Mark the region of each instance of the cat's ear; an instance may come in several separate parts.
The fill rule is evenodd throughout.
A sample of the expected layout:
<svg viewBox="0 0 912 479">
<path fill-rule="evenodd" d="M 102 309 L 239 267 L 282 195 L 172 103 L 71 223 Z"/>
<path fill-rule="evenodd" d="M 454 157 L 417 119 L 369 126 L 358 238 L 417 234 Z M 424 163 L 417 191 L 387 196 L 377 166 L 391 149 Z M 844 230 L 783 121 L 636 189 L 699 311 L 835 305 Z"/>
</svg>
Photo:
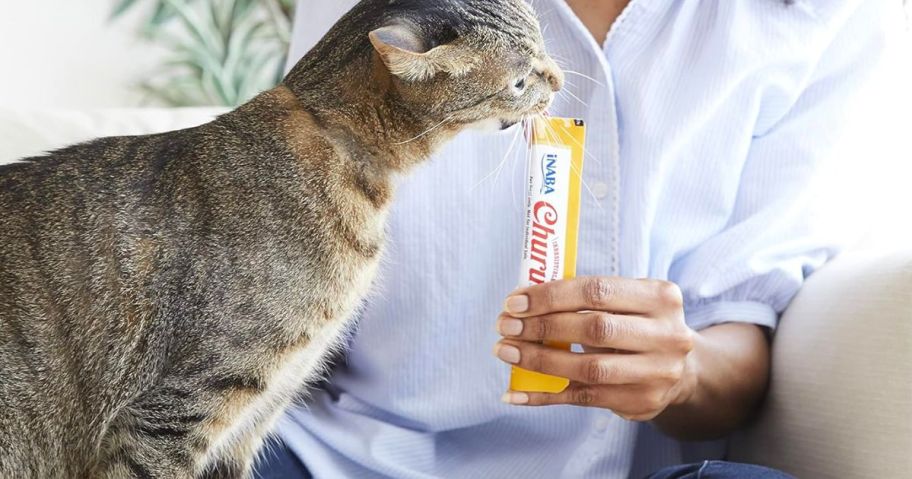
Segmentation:
<svg viewBox="0 0 912 479">
<path fill-rule="evenodd" d="M 408 82 L 423 81 L 434 77 L 437 73 L 445 72 L 455 76 L 461 76 L 469 72 L 473 67 L 472 56 L 455 44 L 437 46 L 429 48 L 417 27 L 404 23 L 398 23 L 379 28 L 369 33 L 370 42 L 390 72 L 401 79 Z"/>
</svg>

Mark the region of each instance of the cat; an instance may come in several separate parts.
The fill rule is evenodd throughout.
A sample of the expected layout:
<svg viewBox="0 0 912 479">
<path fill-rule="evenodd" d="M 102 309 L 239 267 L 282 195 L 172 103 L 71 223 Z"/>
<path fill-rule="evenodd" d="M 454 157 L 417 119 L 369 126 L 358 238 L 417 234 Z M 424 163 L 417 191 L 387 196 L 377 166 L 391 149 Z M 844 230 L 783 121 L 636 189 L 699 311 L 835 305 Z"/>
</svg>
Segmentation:
<svg viewBox="0 0 912 479">
<path fill-rule="evenodd" d="M 296 65 L 279 86 L 205 125 L 162 134 L 99 139 L 0 167 L 0 478 L 150 478 L 245 477 L 275 420 L 308 383 L 320 376 L 323 362 L 351 326 L 353 314 L 370 287 L 383 251 L 384 222 L 398 179 L 462 130 L 481 125 L 505 128 L 546 109 L 563 83 L 563 74 L 546 52 L 535 14 L 524 0 L 363 0 L 344 16 L 315 48 Z"/>
</svg>

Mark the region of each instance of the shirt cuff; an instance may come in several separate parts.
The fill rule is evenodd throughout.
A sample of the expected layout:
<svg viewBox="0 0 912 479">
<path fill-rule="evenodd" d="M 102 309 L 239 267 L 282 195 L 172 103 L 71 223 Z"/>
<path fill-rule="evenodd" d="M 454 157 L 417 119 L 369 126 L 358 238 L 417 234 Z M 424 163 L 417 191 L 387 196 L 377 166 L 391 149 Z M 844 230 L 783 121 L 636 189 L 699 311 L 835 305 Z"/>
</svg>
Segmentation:
<svg viewBox="0 0 912 479">
<path fill-rule="evenodd" d="M 714 325 L 725 323 L 750 323 L 767 327 L 773 330 L 777 327 L 778 315 L 772 307 L 764 303 L 749 301 L 721 301 L 702 304 L 691 307 L 685 307 L 685 318 L 688 325 L 695 330 L 701 330 Z"/>
</svg>

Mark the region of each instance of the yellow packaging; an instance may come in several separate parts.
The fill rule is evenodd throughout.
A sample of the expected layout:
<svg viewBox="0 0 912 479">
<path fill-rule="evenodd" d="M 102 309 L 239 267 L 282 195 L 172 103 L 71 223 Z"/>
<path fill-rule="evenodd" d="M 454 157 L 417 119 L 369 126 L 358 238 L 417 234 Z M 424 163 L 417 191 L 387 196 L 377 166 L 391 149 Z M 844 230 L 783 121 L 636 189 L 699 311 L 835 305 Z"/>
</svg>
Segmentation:
<svg viewBox="0 0 912 479">
<path fill-rule="evenodd" d="M 586 128 L 582 119 L 552 118 L 537 118 L 531 126 L 530 145 L 523 253 L 520 271 L 520 288 L 555 280 L 575 277 L 576 269 L 582 174 Z M 569 385 L 568 379 L 525 370 L 514 366 L 511 374 L 510 389 L 515 391 L 559 393 Z M 570 344 L 546 342 L 551 347 L 570 350 Z"/>
</svg>

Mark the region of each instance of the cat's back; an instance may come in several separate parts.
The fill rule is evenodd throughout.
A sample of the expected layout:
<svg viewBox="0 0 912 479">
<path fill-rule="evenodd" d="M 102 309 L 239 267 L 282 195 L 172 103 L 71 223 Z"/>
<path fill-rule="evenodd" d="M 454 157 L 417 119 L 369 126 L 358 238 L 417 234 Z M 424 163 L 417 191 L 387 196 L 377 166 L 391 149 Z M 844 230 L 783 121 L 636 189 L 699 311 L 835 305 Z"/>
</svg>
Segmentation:
<svg viewBox="0 0 912 479">
<path fill-rule="evenodd" d="M 77 282 L 92 263 L 91 256 L 103 242 L 101 230 L 116 228 L 142 198 L 137 187 L 144 175 L 138 172 L 144 169 L 141 151 L 151 149 L 159 139 L 153 136 L 103 138 L 61 149 L 43 156 L 28 158 L 0 167 L 0 325 L 11 322 L 15 317 L 23 327 L 53 316 L 49 301 L 39 301 L 40 291 L 55 289 L 48 283 L 63 282 Z M 44 302 L 42 313 L 31 319 L 30 306 L 37 306 Z"/>
<path fill-rule="evenodd" d="M 0 321 L 12 321 L 14 307 L 17 318 L 22 317 L 30 302 L 37 302 L 40 289 L 62 293 L 64 283 L 86 283 L 101 257 L 110 255 L 118 240 L 128 233 L 143 229 L 155 219 L 156 196 L 167 164 L 180 157 L 193 134 L 191 130 L 155 135 L 103 138 L 61 149 L 43 156 L 28 158 L 0 167 L 0 299 Z M 40 317 L 52 317 L 54 311 L 46 303 Z M 57 303 L 67 301 L 65 297 L 56 299 Z"/>
<path fill-rule="evenodd" d="M 10 463 L 15 471 L 83 463 L 95 454 L 109 427 L 125 427 L 114 419 L 141 394 L 153 390 L 166 362 L 171 373 L 210 375 L 198 366 L 217 363 L 231 370 L 251 364 L 253 377 L 273 378 L 274 386 L 248 417 L 257 418 L 289 400 L 302 380 L 317 371 L 317 358 L 336 343 L 358 303 L 370 286 L 382 250 L 383 220 L 392 190 L 388 175 L 372 168 L 370 152 L 340 134 L 329 135 L 288 89 L 280 86 L 245 106 L 199 127 L 156 135 L 99 139 L 0 168 L 0 447 L 0 478 Z M 263 359 L 258 351 L 276 351 L 291 359 L 276 370 L 269 369 L 275 358 Z M 80 476 L 79 470 L 37 474 L 41 477 Z M 253 427 L 241 420 L 235 430 Z"/>
<path fill-rule="evenodd" d="M 0 166 L 0 467 L 0 477 L 5 467 L 35 471 L 40 477 L 54 477 L 74 472 L 57 469 L 48 457 L 66 458 L 66 454 L 86 454 L 94 432 L 103 426 L 103 405 L 114 403 L 104 383 L 107 374 L 100 361 L 93 366 L 91 359 L 119 354 L 100 339 L 112 332 L 103 326 L 104 319 L 124 313 L 130 277 L 135 275 L 135 253 L 150 236 L 149 226 L 156 221 L 156 191 L 168 162 L 180 157 L 194 134 L 189 130 L 160 135 L 104 138 L 58 150 L 50 154 Z"/>
</svg>

